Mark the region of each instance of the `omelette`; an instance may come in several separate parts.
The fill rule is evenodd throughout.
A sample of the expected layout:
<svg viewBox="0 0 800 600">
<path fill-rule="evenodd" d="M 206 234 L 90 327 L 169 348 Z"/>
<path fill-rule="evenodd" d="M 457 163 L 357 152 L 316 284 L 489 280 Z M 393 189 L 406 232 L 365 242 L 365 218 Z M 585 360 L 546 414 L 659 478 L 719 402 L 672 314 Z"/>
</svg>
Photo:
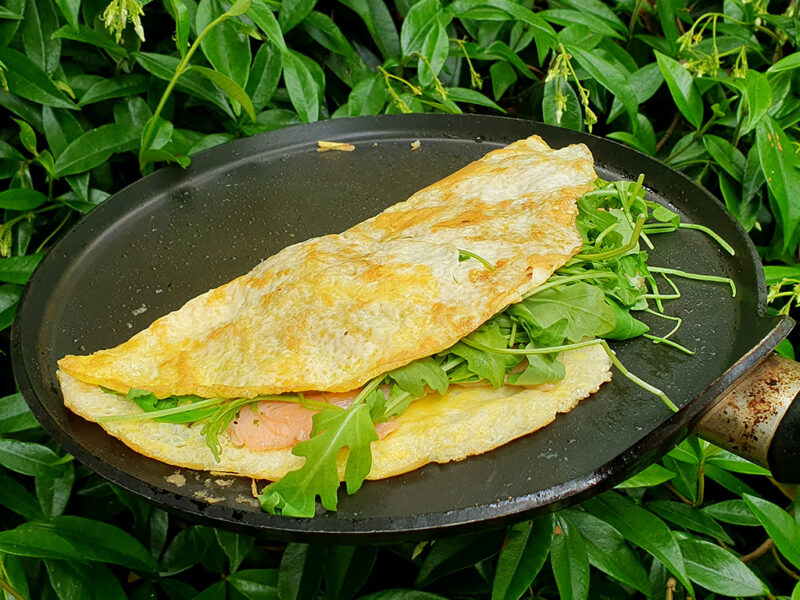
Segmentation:
<svg viewBox="0 0 800 600">
<path fill-rule="evenodd" d="M 537 135 L 498 149 L 347 231 L 308 240 L 289 246 L 234 280 L 194 298 L 118 346 L 85 356 L 68 355 L 58 361 L 58 376 L 66 406 L 144 455 L 178 466 L 225 472 L 275 481 L 302 466 L 306 459 L 293 453 L 291 447 L 311 436 L 312 398 L 346 407 L 368 383 L 391 371 L 447 350 L 501 311 L 537 288 L 581 249 L 583 241 L 576 227 L 577 199 L 591 188 L 596 176 L 590 151 L 581 144 L 553 150 Z M 528 386 L 451 385 L 447 389 L 431 390 L 386 422 L 376 423 L 367 478 L 384 478 L 412 470 L 430 462 L 447 462 L 482 453 L 543 427 L 610 380 L 610 358 L 596 345 L 561 352 L 565 375 L 559 383 Z M 219 453 L 211 450 L 203 437 L 204 422 L 180 423 L 114 418 L 142 412 L 125 394 L 138 389 L 156 398 L 183 397 L 247 399 L 219 436 Z M 304 402 L 281 406 L 281 395 L 296 394 Z M 346 452 L 339 456 L 340 477 L 344 476 Z"/>
</svg>

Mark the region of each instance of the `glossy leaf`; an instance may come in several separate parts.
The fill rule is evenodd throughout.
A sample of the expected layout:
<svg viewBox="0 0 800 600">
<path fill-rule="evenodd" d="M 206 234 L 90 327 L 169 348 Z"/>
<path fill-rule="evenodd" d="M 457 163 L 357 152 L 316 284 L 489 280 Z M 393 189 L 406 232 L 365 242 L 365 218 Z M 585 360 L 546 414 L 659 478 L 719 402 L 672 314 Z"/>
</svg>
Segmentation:
<svg viewBox="0 0 800 600">
<path fill-rule="evenodd" d="M 53 154 L 57 158 L 69 144 L 73 140 L 78 137 L 84 132 L 83 128 L 72 112 L 66 110 L 44 106 L 42 110 L 43 124 L 43 128 L 46 140 Z"/>
<path fill-rule="evenodd" d="M 246 85 L 249 74 L 249 68 L 251 60 L 250 45 L 248 37 L 237 29 L 235 25 L 228 20 L 223 20 L 207 31 L 201 43 L 201 50 L 215 71 L 241 88 Z M 197 31 L 203 31 L 219 16 L 225 12 L 221 0 L 201 0 L 198 6 L 195 19 Z M 218 86 L 220 83 L 212 79 Z M 200 72 L 207 76 L 205 71 Z"/>
<path fill-rule="evenodd" d="M 189 37 L 191 29 L 191 15 L 186 5 L 183 0 L 169 0 L 168 5 L 176 21 L 176 29 L 175 42 L 177 48 L 182 58 L 186 55 L 189 45 Z"/>
<path fill-rule="evenodd" d="M 35 268 L 44 256 L 42 253 L 6 258 L 0 258 L 0 282 L 10 283 L 23 285 L 27 282 Z"/>
<path fill-rule="evenodd" d="M 251 119 L 255 122 L 256 117 L 254 108 L 251 100 L 243 88 L 239 86 L 236 82 L 219 72 L 205 67 L 197 66 L 192 66 L 188 69 L 193 72 L 199 73 L 217 86 L 231 99 L 239 103 Z"/>
<path fill-rule="evenodd" d="M 401 54 L 400 40 L 397 29 L 391 14 L 384 0 L 342 0 L 342 4 L 355 11 L 365 24 L 374 42 L 385 59 L 394 58 L 399 58 Z"/>
<path fill-rule="evenodd" d="M 727 533 L 712 517 L 696 508 L 680 502 L 661 500 L 655 500 L 646 503 L 645 508 L 658 515 L 667 521 L 690 530 L 705 534 L 729 544 L 735 543 Z"/>
<path fill-rule="evenodd" d="M 123 75 L 113 79 L 107 79 L 100 81 L 88 89 L 81 97 L 78 103 L 79 106 L 85 106 L 94 103 L 116 98 L 121 98 L 140 94 L 146 91 L 148 80 L 145 76 L 133 75 Z"/>
<path fill-rule="evenodd" d="M 494 555 L 500 549 L 500 543 L 504 536 L 504 531 L 495 531 L 487 532 L 437 540 L 421 564 L 415 583 L 416 587 L 423 587 L 440 578 L 451 573 L 467 568 L 479 561 Z"/>
<path fill-rule="evenodd" d="M 583 537 L 587 551 L 589 561 L 591 565 L 623 583 L 645 594 L 650 593 L 650 586 L 647 574 L 641 561 L 634 551 L 626 543 L 624 537 L 610 525 L 587 512 L 574 510 L 568 510 L 567 514 L 571 523 L 577 527 Z"/>
<path fill-rule="evenodd" d="M 258 2 L 252 2 L 247 14 L 260 29 L 266 34 L 269 41 L 281 51 L 286 51 L 286 46 L 280 25 L 273 13 L 268 7 L 266 3 Z"/>
<path fill-rule="evenodd" d="M 318 99 L 319 91 L 310 71 L 305 64 L 291 49 L 283 55 L 283 72 L 284 80 L 291 102 L 301 119 L 306 122 L 313 122 L 319 119 L 319 104 Z"/>
<path fill-rule="evenodd" d="M 795 568 L 800 568 L 800 525 L 785 511 L 773 503 L 758 497 L 744 494 L 743 499 L 752 512 L 766 530 L 768 535 L 775 543 L 776 548 L 793 564 Z"/>
<path fill-rule="evenodd" d="M 800 172 L 798 168 L 800 162 L 793 149 L 791 140 L 771 117 L 766 117 L 759 122 L 756 131 L 756 144 L 763 172 L 774 200 L 776 216 L 781 226 L 784 237 L 783 249 L 787 249 L 800 222 L 800 204 L 792 200 L 792 190 L 800 189 Z"/>
<path fill-rule="evenodd" d="M 35 477 L 35 486 L 36 496 L 41 507 L 42 512 L 47 518 L 51 518 L 59 516 L 63 514 L 71 495 L 75 477 L 75 471 L 72 464 L 68 463 L 65 467 L 63 472 L 59 477 L 39 476 Z"/>
<path fill-rule="evenodd" d="M 39 207 L 47 201 L 47 196 L 35 190 L 22 188 L 13 188 L 0 192 L 0 209 L 14 210 L 19 211 L 27 211 L 35 209 Z"/>
<path fill-rule="evenodd" d="M 741 133 L 743 135 L 749 132 L 756 127 L 761 120 L 767 113 L 772 103 L 772 93 L 770 85 L 766 77 L 757 71 L 752 70 L 748 70 L 743 85 L 743 105 L 745 113 L 742 124 Z"/>
<path fill-rule="evenodd" d="M 53 73 L 59 65 L 61 49 L 61 39 L 51 38 L 52 34 L 58 29 L 58 17 L 54 4 L 50 2 L 43 2 L 35 0 L 27 0 L 22 27 L 22 38 L 25 55 L 42 69 L 46 73 Z"/>
<path fill-rule="evenodd" d="M 561 600 L 583 600 L 588 598 L 589 588 L 589 560 L 584 540 L 580 532 L 564 514 L 556 516 L 556 528 L 550 552 L 550 561 Z"/>
<path fill-rule="evenodd" d="M 759 526 L 760 522 L 748 507 L 745 501 L 740 499 L 732 499 L 723 501 L 703 507 L 702 511 L 717 520 L 727 523 L 743 526 Z"/>
<path fill-rule="evenodd" d="M 30 520 L 42 519 L 44 516 L 39 504 L 26 488 L 13 477 L 0 470 L 0 506 L 12 511 Z"/>
<path fill-rule="evenodd" d="M 337 545 L 329 548 L 325 558 L 324 586 L 326 597 L 330 600 L 351 600 L 366 583 L 371 574 L 377 558 L 377 548 L 373 546 L 351 546 Z"/>
<path fill-rule="evenodd" d="M 295 543 L 289 543 L 281 559 L 278 574 L 277 585 L 279 597 L 283 600 L 300 600 L 313 597 L 319 588 L 322 580 L 326 550 L 324 546 Z"/>
<path fill-rule="evenodd" d="M 61 475 L 64 467 L 59 463 L 60 458 L 53 450 L 39 443 L 23 441 L 12 439 L 0 439 L 0 465 L 13 471 L 27 475 L 36 475 L 57 477 Z"/>
<path fill-rule="evenodd" d="M 741 182 L 743 180 L 745 167 L 745 156 L 735 147 L 725 139 L 711 134 L 707 134 L 703 136 L 703 143 L 709 153 L 719 166 L 737 181 Z"/>
<path fill-rule="evenodd" d="M 675 473 L 666 469 L 657 463 L 647 467 L 642 471 L 633 476 L 622 483 L 617 485 L 616 488 L 621 489 L 627 488 L 650 487 L 655 486 L 670 480 L 675 477 Z"/>
<path fill-rule="evenodd" d="M 86 132 L 70 143 L 56 160 L 56 169 L 60 177 L 80 173 L 94 168 L 108 160 L 111 155 L 116 153 L 133 150 L 138 146 L 138 132 L 116 124 L 107 124 Z"/>
<path fill-rule="evenodd" d="M 68 100 L 46 72 L 38 65 L 29 58 L 17 51 L 10 48 L 0 49 L 0 60 L 6 67 L 4 73 L 9 90 L 20 97 L 43 105 L 71 109 L 77 108 L 72 102 Z"/>
<path fill-rule="evenodd" d="M 575 46 L 570 46 L 568 50 L 585 70 L 604 87 L 620 100 L 635 127 L 638 122 L 636 116 L 638 112 L 638 101 L 635 93 L 629 84 L 627 75 L 615 65 L 609 62 L 597 54 Z"/>
<path fill-rule="evenodd" d="M 551 548 L 555 527 L 555 518 L 551 515 L 545 515 L 535 520 L 521 523 L 508 528 L 505 542 L 499 556 L 492 588 L 492 600 L 517 600 L 529 589 L 536 576 L 543 566 Z"/>
<path fill-rule="evenodd" d="M 684 586 L 691 592 L 692 588 L 678 544 L 673 534 L 661 519 L 615 492 L 608 492 L 588 501 L 585 506 L 589 512 L 612 526 L 628 540 L 639 546 L 665 564 Z"/>
<path fill-rule="evenodd" d="M 683 66 L 673 59 L 661 53 L 656 51 L 658 65 L 667 84 L 676 106 L 690 124 L 699 130 L 703 120 L 704 109 L 702 97 L 696 87 L 693 78 Z"/>
<path fill-rule="evenodd" d="M 78 28 L 78 14 L 81 0 L 53 0 L 58 7 L 61 13 L 72 28 Z"/>
<path fill-rule="evenodd" d="M 307 15 L 311 12 L 316 4 L 317 0 L 282 0 L 280 7 L 278 21 L 284 34 L 289 31 L 304 20 Z"/>
<path fill-rule="evenodd" d="M 18 393 L 0 398 L 0 434 L 14 433 L 31 429 L 38 427 L 38 423 L 29 408 L 21 393 Z"/>
<path fill-rule="evenodd" d="M 705 541 L 692 538 L 687 538 L 679 540 L 679 545 L 683 554 L 688 572 L 693 581 L 710 591 L 727 596 L 746 597 L 764 595 L 767 591 L 764 585 L 745 564 L 729 551 L 715 544 Z"/>
<path fill-rule="evenodd" d="M 251 536 L 230 532 L 217 528 L 214 532 L 220 546 L 228 557 L 230 566 L 230 572 L 232 573 L 236 571 L 252 549 L 255 542 L 255 538 Z"/>
</svg>

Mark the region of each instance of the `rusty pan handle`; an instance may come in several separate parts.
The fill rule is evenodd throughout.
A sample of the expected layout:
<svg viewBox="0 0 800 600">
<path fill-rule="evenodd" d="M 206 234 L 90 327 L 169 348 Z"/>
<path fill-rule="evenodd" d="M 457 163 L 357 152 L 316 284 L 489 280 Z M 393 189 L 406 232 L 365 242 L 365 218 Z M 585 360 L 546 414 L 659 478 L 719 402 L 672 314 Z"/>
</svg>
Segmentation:
<svg viewBox="0 0 800 600">
<path fill-rule="evenodd" d="M 765 359 L 725 393 L 701 420 L 694 431 L 700 437 L 770 469 L 776 480 L 786 483 L 800 483 L 800 397 L 800 363 L 772 354 Z"/>
</svg>

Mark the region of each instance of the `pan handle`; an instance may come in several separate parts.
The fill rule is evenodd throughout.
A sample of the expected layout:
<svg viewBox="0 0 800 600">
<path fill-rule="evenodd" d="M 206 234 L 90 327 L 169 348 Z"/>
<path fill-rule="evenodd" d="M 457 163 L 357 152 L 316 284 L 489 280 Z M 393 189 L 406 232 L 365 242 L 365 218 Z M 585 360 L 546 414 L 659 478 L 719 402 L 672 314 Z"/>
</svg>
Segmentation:
<svg viewBox="0 0 800 600">
<path fill-rule="evenodd" d="M 771 354 L 720 397 L 716 404 L 706 413 L 696 427 L 695 433 L 704 439 L 770 469 L 776 480 L 786 483 L 800 483 L 800 397 L 800 363 L 782 357 L 776 354 Z"/>
</svg>

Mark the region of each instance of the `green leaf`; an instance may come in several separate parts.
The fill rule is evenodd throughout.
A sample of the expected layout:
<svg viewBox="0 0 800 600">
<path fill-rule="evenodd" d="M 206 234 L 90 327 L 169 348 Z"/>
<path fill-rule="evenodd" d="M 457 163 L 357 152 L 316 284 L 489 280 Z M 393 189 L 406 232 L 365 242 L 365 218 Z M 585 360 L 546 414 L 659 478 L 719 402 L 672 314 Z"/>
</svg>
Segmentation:
<svg viewBox="0 0 800 600">
<path fill-rule="evenodd" d="M 72 28 L 78 28 L 78 16 L 80 5 L 80 0 L 53 0 L 58 7 L 66 20 Z"/>
<path fill-rule="evenodd" d="M 583 600 L 587 598 L 589 593 L 589 564 L 587 551 L 582 535 L 565 514 L 561 513 L 556 516 L 556 528 L 550 552 L 550 561 L 560 598 L 564 600 Z"/>
<path fill-rule="evenodd" d="M 712 464 L 729 471 L 746 474 L 764 475 L 769 476 L 770 471 L 748 460 L 738 456 L 728 451 L 722 450 L 709 457 L 707 463 Z"/>
<path fill-rule="evenodd" d="M 713 543 L 691 538 L 679 539 L 679 544 L 685 560 L 687 571 L 692 580 L 708 590 L 722 595 L 739 597 L 760 596 L 767 593 L 767 589 L 763 582 L 755 576 L 751 570 L 734 555 L 727 550 Z"/>
<path fill-rule="evenodd" d="M 0 470 L 0 506 L 12 511 L 30 520 L 42 519 L 44 516 L 38 502 L 22 484 L 12 477 Z"/>
<path fill-rule="evenodd" d="M 13 188 L 0 192 L 0 209 L 23 211 L 33 210 L 39 207 L 47 201 L 47 196 L 35 190 L 23 188 Z"/>
<path fill-rule="evenodd" d="M 584 503 L 584 507 L 592 514 L 611 525 L 627 539 L 651 554 L 665 565 L 693 595 L 693 591 L 678 544 L 673 534 L 663 521 L 648 511 L 636 505 L 631 501 L 614 492 L 607 492 Z"/>
<path fill-rule="evenodd" d="M 305 122 L 316 122 L 319 118 L 319 91 L 310 71 L 298 54 L 292 50 L 288 50 L 283 55 L 283 72 L 284 80 L 290 100 L 301 119 Z"/>
<path fill-rule="evenodd" d="M 506 539 L 498 560 L 492 587 L 492 600 L 518 600 L 528 590 L 544 564 L 550 551 L 556 522 L 552 514 L 547 514 L 533 521 L 528 521 L 508 527 Z"/>
<path fill-rule="evenodd" d="M 760 522 L 748 507 L 744 500 L 738 499 L 733 499 L 719 502 L 711 505 L 705 506 L 701 511 L 717 520 L 736 525 L 743 526 L 759 526 Z"/>
<path fill-rule="evenodd" d="M 178 80 L 175 88 L 191 94 L 216 106 L 232 118 L 234 116 L 226 100 L 224 93 L 215 86 L 209 87 L 206 78 L 191 72 L 184 72 Z M 146 70 L 155 76 L 166 81 L 171 81 L 180 61 L 176 57 L 146 52 L 139 52 L 136 56 L 136 61 Z"/>
<path fill-rule="evenodd" d="M 235 0 L 230 7 L 226 12 L 227 15 L 231 17 L 235 17 L 243 15 L 248 11 L 251 5 L 252 0 Z"/>
<path fill-rule="evenodd" d="M 389 99 L 389 96 L 383 78 L 380 74 L 375 74 L 358 82 L 351 91 L 348 100 L 348 116 L 374 115 L 379 114 L 383 109 Z"/>
<path fill-rule="evenodd" d="M 230 20 L 224 20 L 208 31 L 201 42 L 201 50 L 215 71 L 222 75 L 241 89 L 246 85 L 249 74 L 251 59 L 249 37 L 243 33 Z M 212 21 L 224 12 L 221 0 L 201 0 L 198 6 L 195 21 L 196 27 L 199 32 L 206 30 Z M 201 71 L 205 75 L 230 95 L 227 88 Z M 212 70 L 203 67 L 207 72 Z"/>
<path fill-rule="evenodd" d="M 444 596 L 414 589 L 395 588 L 378 591 L 361 597 L 357 600 L 450 600 Z"/>
<path fill-rule="evenodd" d="M 227 577 L 227 581 L 231 587 L 240 593 L 248 600 L 277 600 L 278 596 L 278 569 L 250 569 L 248 570 L 241 570 Z"/>
<path fill-rule="evenodd" d="M 5 258 L 0 258 L 0 282 L 3 282 L 24 285 L 28 280 L 38 264 L 44 256 L 44 252 L 22 256 Z"/>
<path fill-rule="evenodd" d="M 341 3 L 357 13 L 364 23 L 384 59 L 401 57 L 400 39 L 392 16 L 384 0 L 342 0 Z"/>
<path fill-rule="evenodd" d="M 623 35 L 606 21 L 589 12 L 567 9 L 549 9 L 537 13 L 542 17 L 549 22 L 564 26 L 572 24 L 578 24 L 588 27 L 593 33 L 614 38 L 621 40 L 625 39 Z"/>
<path fill-rule="evenodd" d="M 22 23 L 22 38 L 25 55 L 35 63 L 46 73 L 53 73 L 58 66 L 61 53 L 61 40 L 50 37 L 58 28 L 58 17 L 53 3 L 34 0 L 27 0 L 24 16 Z"/>
<path fill-rule="evenodd" d="M 259 496 L 263 508 L 270 512 L 280 512 L 284 515 L 310 517 L 315 514 L 315 499 L 319 496 L 323 506 L 329 510 L 336 510 L 339 482 L 337 460 L 340 450 L 344 447 L 350 448 L 344 475 L 349 494 L 356 493 L 371 468 L 371 456 L 370 443 L 377 439 L 367 404 L 352 404 L 345 410 L 325 409 L 315 414 L 313 420 L 312 438 L 293 447 L 292 454 L 307 458 L 302 467 L 285 475 L 282 479 L 267 486 Z"/>
<path fill-rule="evenodd" d="M 287 49 L 280 26 L 272 11 L 268 7 L 266 3 L 257 1 L 250 6 L 247 14 L 253 21 L 267 36 L 274 46 L 283 52 Z"/>
<path fill-rule="evenodd" d="M 278 21 L 284 34 L 289 31 L 304 20 L 313 9 L 316 4 L 317 0 L 283 0 L 280 5 L 278 17 Z"/>
<path fill-rule="evenodd" d="M 651 487 L 659 485 L 674 478 L 676 474 L 658 464 L 652 464 L 642 471 L 638 473 L 624 482 L 615 486 L 618 489 L 646 487 Z"/>
<path fill-rule="evenodd" d="M 101 28 L 97 30 L 79 24 L 76 29 L 70 26 L 65 26 L 53 33 L 52 37 L 71 40 L 91 45 L 104 50 L 116 60 L 122 60 L 128 56 L 128 52 L 121 46 L 115 43 L 114 38 L 105 32 L 105 29 Z"/>
<path fill-rule="evenodd" d="M 795 568 L 800 568 L 800 525 L 789 514 L 774 503 L 752 495 L 744 495 L 743 499 L 752 512 L 761 523 L 769 536 L 775 543 L 776 548 L 793 564 Z"/>
<path fill-rule="evenodd" d="M 742 108 L 745 112 L 742 122 L 741 135 L 747 134 L 758 125 L 762 118 L 766 115 L 772 104 L 772 91 L 768 80 L 764 75 L 751 69 L 747 71 L 743 84 L 743 101 Z"/>
<path fill-rule="evenodd" d="M 177 48 L 182 58 L 186 55 L 189 47 L 189 37 L 191 29 L 191 15 L 186 5 L 183 0 L 169 0 L 168 6 L 176 22 L 176 27 L 175 40 Z"/>
<path fill-rule="evenodd" d="M 798 170 L 799 162 L 790 139 L 780 126 L 770 117 L 766 117 L 759 122 L 756 131 L 756 143 L 763 172 L 774 200 L 776 217 L 783 231 L 783 251 L 788 250 L 800 222 L 800 203 L 793 201 L 793 190 L 800 189 L 800 174 Z"/>
<path fill-rule="evenodd" d="M 645 503 L 645 508 L 667 520 L 681 527 L 707 535 L 730 544 L 735 543 L 727 533 L 710 515 L 682 502 L 656 500 Z"/>
<path fill-rule="evenodd" d="M 59 462 L 60 458 L 53 450 L 41 444 L 11 439 L 0 439 L 0 465 L 13 471 L 27 475 L 40 475 L 56 477 L 60 476 L 64 468 Z"/>
<path fill-rule="evenodd" d="M 604 87 L 617 97 L 625 108 L 634 127 L 638 124 L 637 116 L 638 112 L 638 100 L 628 80 L 628 75 L 612 63 L 607 61 L 598 54 L 573 46 L 569 46 L 568 50 L 585 70 Z"/>
<path fill-rule="evenodd" d="M 354 57 L 355 53 L 353 46 L 334 21 L 326 14 L 316 11 L 312 11 L 303 22 L 303 28 L 314 40 L 332 52 L 339 54 L 346 57 Z"/>
<path fill-rule="evenodd" d="M 503 529 L 481 533 L 464 535 L 438 540 L 433 545 L 420 566 L 415 583 L 415 587 L 424 587 L 448 574 L 462 570 L 496 554 L 499 550 L 505 534 Z"/>
<path fill-rule="evenodd" d="M 440 18 L 432 22 L 424 37 L 419 52 L 423 55 L 418 58 L 417 67 L 418 78 L 424 89 L 431 86 L 439 75 L 449 54 L 449 38 L 442 22 L 446 19 Z M 426 57 L 427 63 L 423 60 L 422 56 Z"/>
<path fill-rule="evenodd" d="M 520 363 L 521 357 L 485 351 L 474 348 L 461 340 L 447 351 L 467 360 L 469 370 L 476 375 L 489 381 L 495 389 L 505 384 L 506 369 Z M 507 341 L 501 332 L 498 324 L 494 321 L 489 321 L 467 336 L 469 340 L 488 347 L 501 348 L 507 346 Z"/>
<path fill-rule="evenodd" d="M 431 356 L 411 362 L 405 366 L 389 372 L 387 376 L 398 384 L 400 388 L 419 398 L 423 397 L 427 393 L 424 388 L 426 384 L 441 394 L 445 393 L 449 385 L 447 374 Z"/>
<path fill-rule="evenodd" d="M 425 39 L 431 27 L 438 24 L 437 15 L 442 9 L 440 0 L 420 0 L 412 6 L 402 23 L 400 38 L 400 43 L 404 57 L 410 56 L 415 52 L 423 52 Z"/>
<path fill-rule="evenodd" d="M 0 53 L 0 61 L 6 65 L 4 72 L 9 91 L 25 99 L 48 106 L 70 109 L 77 109 L 76 105 L 68 100 L 46 72 L 33 61 L 21 53 L 10 48 L 1 48 Z"/>
<path fill-rule="evenodd" d="M 199 66 L 191 66 L 188 70 L 199 73 L 217 86 L 231 99 L 239 103 L 251 119 L 255 122 L 256 118 L 255 111 L 251 100 L 247 93 L 234 81 L 218 71 Z"/>
<path fill-rule="evenodd" d="M 573 525 L 578 528 L 585 542 L 589 561 L 591 565 L 621 582 L 645 594 L 650 594 L 650 585 L 646 571 L 640 559 L 625 541 L 623 536 L 608 524 L 589 513 L 575 510 L 565 511 Z"/>
<path fill-rule="evenodd" d="M 705 473 L 706 477 L 714 481 L 726 489 L 736 494 L 740 495 L 749 494 L 758 496 L 758 494 L 755 490 L 730 473 L 712 464 L 705 464 Z"/>
<path fill-rule="evenodd" d="M 135 149 L 138 145 L 138 132 L 116 124 L 107 124 L 86 132 L 70 143 L 56 160 L 56 169 L 60 177 L 90 170 L 105 162 L 113 154 Z"/>
<path fill-rule="evenodd" d="M 220 529 L 214 529 L 217 541 L 228 558 L 230 567 L 229 572 L 231 573 L 235 572 L 253 548 L 256 539 L 252 536 L 230 532 Z"/>
<path fill-rule="evenodd" d="M 740 151 L 724 138 L 709 134 L 705 134 L 702 140 L 704 145 L 712 157 L 719 165 L 723 169 L 740 183 L 743 179 L 745 167 L 745 157 Z"/>
<path fill-rule="evenodd" d="M 0 398 L 0 434 L 14 433 L 38 427 L 38 423 L 28 407 L 21 393 L 18 393 Z"/>
<path fill-rule="evenodd" d="M 281 600 L 302 600 L 315 597 L 322 580 L 325 556 L 327 550 L 326 546 L 295 543 L 289 543 L 286 548 L 281 559 L 277 582 L 278 594 Z"/>
<path fill-rule="evenodd" d="M 149 81 L 147 77 L 140 75 L 133 74 L 129 75 L 121 75 L 112 79 L 104 79 L 98 82 L 87 90 L 80 98 L 78 105 L 82 107 L 94 103 L 110 99 L 139 95 L 145 92 Z"/>
<path fill-rule="evenodd" d="M 73 140 L 81 135 L 84 131 L 80 123 L 75 117 L 72 112 L 61 109 L 44 106 L 42 110 L 43 124 L 44 134 L 51 151 L 57 158 L 69 144 Z"/>
<path fill-rule="evenodd" d="M 505 114 L 506 111 L 490 99 L 480 92 L 466 88 L 454 87 L 447 88 L 448 99 L 457 102 L 468 103 L 492 108 Z"/>
<path fill-rule="evenodd" d="M 325 557 L 325 568 L 324 575 L 326 600 L 351 600 L 364 585 L 370 577 L 378 555 L 378 548 L 374 546 L 355 546 L 331 545 Z"/>
<path fill-rule="evenodd" d="M 35 480 L 35 485 L 36 495 L 44 515 L 48 518 L 60 516 L 64 511 L 71 494 L 75 476 L 75 471 L 72 463 L 68 463 L 61 476 L 57 477 L 37 476 Z"/>
<path fill-rule="evenodd" d="M 691 75 L 682 65 L 673 59 L 655 50 L 657 61 L 675 103 L 682 115 L 698 130 L 702 124 L 704 108 L 703 101 Z"/>
<path fill-rule="evenodd" d="M 490 68 L 490 74 L 492 85 L 493 96 L 495 101 L 499 100 L 508 89 L 517 81 L 518 77 L 515 70 L 508 62 L 503 61 L 493 62 Z M 544 97 L 547 97 L 546 92 Z"/>
<path fill-rule="evenodd" d="M 49 559 L 45 559 L 44 562 L 50 583 L 60 600 L 81 600 L 93 597 L 91 591 L 86 583 L 76 570 L 67 561 Z"/>
<path fill-rule="evenodd" d="M 37 142 L 36 135 L 32 127 L 25 121 L 18 119 L 13 119 L 19 127 L 19 135 L 21 143 L 26 150 L 32 154 L 37 154 Z"/>
</svg>

